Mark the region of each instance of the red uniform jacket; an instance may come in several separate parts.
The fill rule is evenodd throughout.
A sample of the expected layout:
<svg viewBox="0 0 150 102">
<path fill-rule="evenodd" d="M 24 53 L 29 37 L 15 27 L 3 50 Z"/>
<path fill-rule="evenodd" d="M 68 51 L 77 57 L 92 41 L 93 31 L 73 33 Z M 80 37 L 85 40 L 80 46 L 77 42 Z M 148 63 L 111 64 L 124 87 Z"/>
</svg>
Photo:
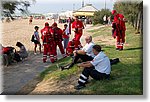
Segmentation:
<svg viewBox="0 0 150 102">
<path fill-rule="evenodd" d="M 72 23 L 72 27 L 73 29 L 76 28 L 84 28 L 84 26 L 82 22 L 80 21 L 75 21 Z M 78 34 L 82 34 L 82 29 L 81 30 L 77 30 L 79 31 L 74 33 Z"/>
<path fill-rule="evenodd" d="M 41 31 L 42 36 L 41 37 L 41 38 L 43 42 L 43 45 L 45 43 L 49 43 L 54 40 L 52 33 L 52 28 L 48 26 L 45 26 Z"/>
<path fill-rule="evenodd" d="M 120 30 L 126 30 L 125 24 L 124 17 L 122 14 L 118 14 L 114 16 L 114 22 L 119 25 Z"/>
<path fill-rule="evenodd" d="M 57 42 L 59 42 L 63 40 L 62 38 L 63 32 L 60 28 L 56 27 L 58 28 L 54 28 L 52 32 L 53 32 L 54 40 Z"/>
</svg>

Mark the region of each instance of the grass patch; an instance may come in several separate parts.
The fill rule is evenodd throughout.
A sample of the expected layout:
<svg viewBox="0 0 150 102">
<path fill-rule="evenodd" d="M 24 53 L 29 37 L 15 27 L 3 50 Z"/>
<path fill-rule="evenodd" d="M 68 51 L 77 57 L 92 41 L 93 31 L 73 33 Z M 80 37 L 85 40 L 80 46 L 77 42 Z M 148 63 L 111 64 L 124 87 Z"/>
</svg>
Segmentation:
<svg viewBox="0 0 150 102">
<path fill-rule="evenodd" d="M 115 48 L 115 44 L 114 46 L 102 45 L 101 44 L 101 42 L 95 43 L 99 44 L 102 46 L 102 50 L 104 50 L 104 53 L 110 58 L 118 58 L 120 59 L 120 63 L 117 64 L 112 66 L 111 78 L 108 80 L 96 81 L 92 79 L 88 85 L 87 83 L 87 87 L 80 91 L 72 93 L 73 94 L 91 94 L 110 95 L 142 95 L 143 93 L 143 64 L 143 56 L 143 49 L 142 42 L 143 38 L 142 35 L 133 33 L 136 31 L 131 27 L 131 26 L 127 24 L 126 38 L 126 42 L 129 45 L 124 47 L 126 48 L 122 51 L 116 51 Z M 61 60 L 55 64 L 52 65 L 47 69 L 43 72 L 41 74 L 41 78 L 42 76 L 45 80 L 46 79 L 53 77 L 58 79 L 56 80 L 65 80 L 70 76 L 74 74 L 77 74 L 81 72 L 81 69 L 77 68 L 77 66 L 75 66 L 69 70 L 61 71 L 56 67 L 56 64 L 62 64 L 62 65 L 70 62 L 71 60 L 71 58 L 67 58 Z M 92 33 L 93 33 L 93 37 L 96 37 L 102 35 L 107 36 L 111 36 L 111 27 L 106 26 L 106 27 L 98 29 L 99 30 L 94 30 L 88 31 Z"/>
</svg>

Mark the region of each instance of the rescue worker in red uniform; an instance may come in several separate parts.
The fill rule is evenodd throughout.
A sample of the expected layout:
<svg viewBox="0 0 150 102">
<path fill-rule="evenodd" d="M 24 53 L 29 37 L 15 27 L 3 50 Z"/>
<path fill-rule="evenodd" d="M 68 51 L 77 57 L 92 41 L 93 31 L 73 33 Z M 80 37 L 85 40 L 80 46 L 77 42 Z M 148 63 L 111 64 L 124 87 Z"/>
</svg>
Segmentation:
<svg viewBox="0 0 150 102">
<path fill-rule="evenodd" d="M 78 45 L 82 44 L 80 43 L 80 39 L 83 33 L 84 26 L 82 22 L 83 21 L 79 21 L 78 16 L 75 16 L 75 20 L 72 24 L 72 28 L 75 33 L 75 38 L 74 36 L 75 40 L 75 50 L 78 50 Z"/>
<path fill-rule="evenodd" d="M 55 52 L 54 50 L 54 60 L 57 61 L 57 46 L 58 46 L 63 57 L 66 57 L 66 55 L 64 51 L 63 44 L 62 46 L 63 37 L 62 39 L 63 31 L 59 28 L 57 27 L 57 23 L 53 23 L 52 26 L 52 30 L 55 43 L 56 44 L 54 48 Z"/>
<path fill-rule="evenodd" d="M 50 60 L 53 64 L 55 62 L 54 57 L 54 50 L 55 44 L 53 36 L 51 32 L 52 32 L 52 28 L 48 25 L 50 24 L 46 22 L 45 25 L 45 26 L 41 31 L 42 36 L 41 36 L 43 43 L 44 48 L 43 57 L 43 62 L 45 63 L 47 59 L 47 56 L 50 56 Z"/>
<path fill-rule="evenodd" d="M 116 33 L 114 37 L 116 37 L 117 42 L 116 43 L 116 50 L 123 50 L 123 46 L 125 42 L 125 34 L 126 28 L 125 23 L 125 19 L 123 15 L 118 13 L 117 12 L 116 10 L 112 10 L 112 13 L 114 16 L 113 26 L 117 27 L 116 28 L 116 32 L 114 29 L 114 33 Z"/>
</svg>

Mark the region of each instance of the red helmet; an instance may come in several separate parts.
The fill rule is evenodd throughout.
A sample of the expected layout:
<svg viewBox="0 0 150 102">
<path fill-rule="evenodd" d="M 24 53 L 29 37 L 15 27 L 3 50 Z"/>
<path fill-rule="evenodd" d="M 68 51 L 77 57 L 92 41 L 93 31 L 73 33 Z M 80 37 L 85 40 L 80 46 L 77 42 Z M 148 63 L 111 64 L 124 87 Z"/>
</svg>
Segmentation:
<svg viewBox="0 0 150 102">
<path fill-rule="evenodd" d="M 51 25 L 53 26 L 57 26 L 57 23 L 55 22 Z"/>
<path fill-rule="evenodd" d="M 117 11 L 116 10 L 112 10 L 112 14 L 114 15 Z"/>
<path fill-rule="evenodd" d="M 46 21 L 45 26 L 49 26 L 49 23 L 47 22 Z"/>
</svg>

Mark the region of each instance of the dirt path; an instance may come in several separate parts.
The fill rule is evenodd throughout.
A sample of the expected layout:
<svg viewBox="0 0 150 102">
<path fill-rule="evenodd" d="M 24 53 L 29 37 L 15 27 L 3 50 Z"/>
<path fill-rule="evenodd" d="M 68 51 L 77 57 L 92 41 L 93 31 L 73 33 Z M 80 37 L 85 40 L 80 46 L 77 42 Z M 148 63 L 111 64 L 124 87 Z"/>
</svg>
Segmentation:
<svg viewBox="0 0 150 102">
<path fill-rule="evenodd" d="M 27 49 L 29 53 L 29 57 L 25 60 L 23 62 L 15 63 L 7 67 L 3 67 L 3 93 L 1 94 L 15 94 L 25 86 L 25 85 L 39 76 L 39 74 L 47 68 L 51 63 L 48 59 L 47 63 L 43 63 L 42 60 L 43 55 L 42 54 L 34 55 L 33 52 L 33 48 L 34 44 L 30 41 L 31 39 L 31 35 L 32 35 L 34 30 L 34 26 L 37 25 L 42 29 L 44 27 L 44 23 L 48 21 L 51 25 L 53 21 L 39 20 L 33 20 L 33 24 L 29 25 L 28 23 L 28 19 L 24 19 L 26 20 L 18 20 L 8 23 L 3 23 L 2 25 L 3 29 L 1 33 L 2 33 L 2 40 L 3 38 L 2 45 L 5 46 L 12 46 L 16 48 L 18 50 L 15 46 L 16 42 L 19 41 L 23 43 Z M 58 51 L 58 58 L 60 58 L 62 57 Z M 60 24 L 59 23 L 59 27 L 61 27 L 64 25 Z"/>
</svg>

